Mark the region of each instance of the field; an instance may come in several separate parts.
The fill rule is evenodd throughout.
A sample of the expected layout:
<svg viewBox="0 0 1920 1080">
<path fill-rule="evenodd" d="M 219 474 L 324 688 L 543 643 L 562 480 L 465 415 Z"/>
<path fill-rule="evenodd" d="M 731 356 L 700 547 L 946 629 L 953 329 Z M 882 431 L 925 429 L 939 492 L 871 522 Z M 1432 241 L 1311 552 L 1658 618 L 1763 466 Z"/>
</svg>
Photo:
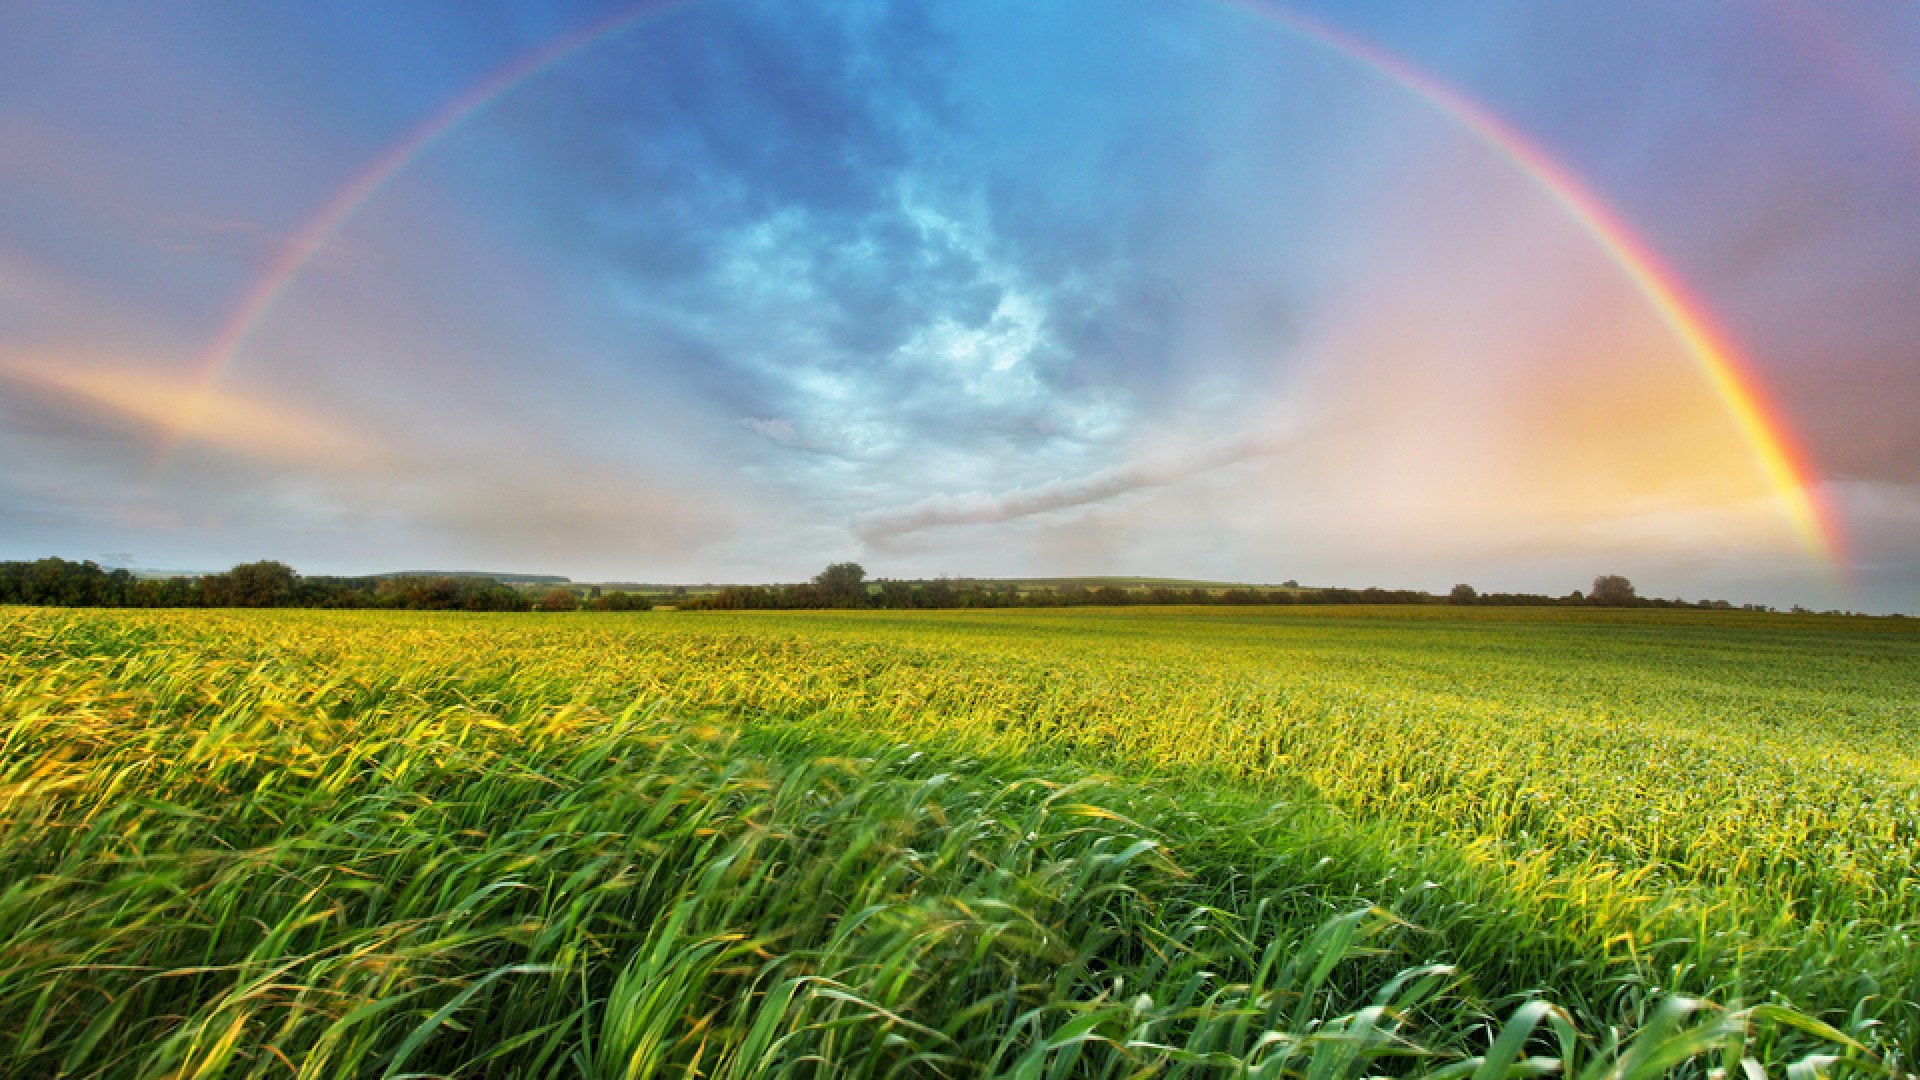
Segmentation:
<svg viewBox="0 0 1920 1080">
<path fill-rule="evenodd" d="M 1911 1067 L 1920 1023 L 1920 622 L 1740 613 L 1425 607 L 491 615 L 317 612 L 67 612 L 0 608 L 0 1069 L 13 1076 L 1283 1075 L 1734 1075 L 1740 1068 L 1872 1075 Z"/>
</svg>

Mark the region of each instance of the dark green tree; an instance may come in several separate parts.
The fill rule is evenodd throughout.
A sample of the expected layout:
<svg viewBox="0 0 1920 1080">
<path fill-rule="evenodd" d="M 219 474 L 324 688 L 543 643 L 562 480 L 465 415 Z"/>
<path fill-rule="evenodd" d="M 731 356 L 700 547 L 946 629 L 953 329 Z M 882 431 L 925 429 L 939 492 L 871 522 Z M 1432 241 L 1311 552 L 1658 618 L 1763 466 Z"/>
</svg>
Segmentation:
<svg viewBox="0 0 1920 1080">
<path fill-rule="evenodd" d="M 651 599 L 642 593 L 622 591 L 600 594 L 600 590 L 596 588 L 588 604 L 589 608 L 598 611 L 643 611 L 650 610 L 652 606 Z"/>
<path fill-rule="evenodd" d="M 1596 577 L 1593 582 L 1589 597 L 1592 602 L 1604 606 L 1630 606 L 1635 604 L 1638 600 L 1635 588 L 1625 576 L 1609 574 Z"/>
<path fill-rule="evenodd" d="M 236 565 L 225 576 L 225 602 L 231 606 L 244 607 L 271 607 L 283 605 L 293 599 L 298 577 L 290 566 L 275 560 L 262 560 Z"/>
<path fill-rule="evenodd" d="M 548 590 L 542 595 L 538 605 L 539 610 L 552 612 L 565 611 L 575 611 L 578 607 L 578 599 L 572 590 L 556 587 Z"/>
<path fill-rule="evenodd" d="M 812 582 L 823 594 L 828 604 L 839 607 L 864 605 L 866 596 L 864 568 L 853 562 L 843 562 L 830 565 L 814 577 Z"/>
</svg>

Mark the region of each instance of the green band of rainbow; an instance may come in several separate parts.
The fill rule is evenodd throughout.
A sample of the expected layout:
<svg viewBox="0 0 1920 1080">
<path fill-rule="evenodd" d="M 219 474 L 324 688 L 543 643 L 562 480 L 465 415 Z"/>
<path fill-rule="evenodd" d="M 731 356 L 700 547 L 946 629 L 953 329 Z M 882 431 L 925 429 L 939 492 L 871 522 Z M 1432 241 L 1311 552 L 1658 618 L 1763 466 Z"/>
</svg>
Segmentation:
<svg viewBox="0 0 1920 1080">
<path fill-rule="evenodd" d="M 1742 356 L 1656 255 L 1608 206 L 1545 151 L 1507 122 L 1441 80 L 1359 38 L 1286 7 L 1260 0 L 1216 0 L 1367 69 L 1437 111 L 1529 178 L 1590 236 L 1642 295 L 1685 348 L 1730 413 L 1765 478 L 1780 499 L 1808 553 L 1831 572 L 1840 564 L 1841 540 L 1836 518 L 1819 499 L 1809 464 Z M 209 395 L 231 368 L 244 346 L 305 266 L 380 189 L 459 126 L 543 72 L 670 10 L 689 5 L 694 0 L 653 0 L 589 24 L 518 57 L 439 109 L 336 191 L 283 247 L 228 315 L 196 368 L 192 404 L 165 435 L 156 460 L 161 463 L 196 422 Z"/>
</svg>

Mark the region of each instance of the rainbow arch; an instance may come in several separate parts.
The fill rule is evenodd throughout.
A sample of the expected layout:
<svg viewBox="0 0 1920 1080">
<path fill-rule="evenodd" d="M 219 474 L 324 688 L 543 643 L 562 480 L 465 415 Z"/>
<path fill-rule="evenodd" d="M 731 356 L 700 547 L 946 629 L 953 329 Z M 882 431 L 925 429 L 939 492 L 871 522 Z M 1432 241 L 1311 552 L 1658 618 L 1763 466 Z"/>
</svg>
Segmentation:
<svg viewBox="0 0 1920 1080">
<path fill-rule="evenodd" d="M 1508 122 L 1439 79 L 1368 42 L 1294 10 L 1259 0 L 1218 0 L 1224 4 L 1281 27 L 1297 37 L 1368 68 L 1448 118 L 1518 170 L 1547 195 L 1598 245 L 1674 334 L 1728 410 L 1764 477 L 1781 501 L 1805 549 L 1830 572 L 1838 568 L 1842 546 L 1837 519 L 1818 494 L 1810 464 L 1739 351 L 1656 254 L 1602 200 L 1544 150 Z"/>
<path fill-rule="evenodd" d="M 691 4 L 694 0 L 650 0 L 583 26 L 515 58 L 451 100 L 389 146 L 329 196 L 280 249 L 223 320 L 194 368 L 188 406 L 164 434 L 154 462 L 158 468 L 199 420 L 214 390 L 233 365 L 244 347 L 302 271 L 352 217 L 390 181 L 473 117 L 547 70 L 595 46 L 622 35 L 647 20 Z"/>
<path fill-rule="evenodd" d="M 1507 121 L 1438 78 L 1365 40 L 1270 0 L 1214 0 L 1225 7 L 1241 11 L 1373 73 L 1434 110 L 1510 164 L 1548 196 L 1596 243 L 1674 334 L 1728 410 L 1765 479 L 1777 495 L 1807 552 L 1831 573 L 1839 567 L 1842 544 L 1837 519 L 1818 494 L 1809 463 L 1745 359 L 1661 259 L 1609 206 L 1548 153 Z M 588 24 L 512 60 L 452 100 L 382 152 L 324 202 L 286 244 L 231 310 L 197 364 L 187 407 L 164 434 L 155 460 L 158 467 L 197 422 L 205 405 L 252 335 L 305 267 L 382 187 L 468 120 L 550 68 L 693 0 L 649 0 Z"/>
</svg>

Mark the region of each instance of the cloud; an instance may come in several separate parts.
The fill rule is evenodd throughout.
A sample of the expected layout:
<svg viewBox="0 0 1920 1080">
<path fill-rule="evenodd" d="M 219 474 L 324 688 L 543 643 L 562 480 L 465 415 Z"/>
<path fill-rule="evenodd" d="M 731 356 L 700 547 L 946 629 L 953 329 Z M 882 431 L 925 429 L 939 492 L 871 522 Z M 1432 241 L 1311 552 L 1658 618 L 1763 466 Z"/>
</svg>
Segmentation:
<svg viewBox="0 0 1920 1080">
<path fill-rule="evenodd" d="M 1270 319 L 1252 328 L 1235 311 L 1286 307 L 1244 259 L 1227 260 L 1193 290 L 1176 280 L 1195 207 L 1192 184 L 1137 179 L 1148 160 L 1177 162 L 1180 180 L 1201 170 L 1213 142 L 1165 99 L 1187 69 L 1160 47 L 1146 49 L 1151 84 L 1099 65 L 1021 85 L 1004 81 L 1002 67 L 1037 71 L 1060 57 L 1059 26 L 1021 39 L 1016 59 L 1004 56 L 999 31 L 891 7 L 795 20 L 784 6 L 750 3 L 706 10 L 622 42 L 569 76 L 564 96 L 516 118 L 516 134 L 565 167 L 551 221 L 597 271 L 631 326 L 624 337 L 674 343 L 623 361 L 723 415 L 754 418 L 735 429 L 797 453 L 756 461 L 811 502 L 841 502 L 849 484 L 907 500 L 943 486 L 1006 486 L 996 463 L 1018 462 L 1027 475 L 1088 473 L 1129 435 L 1196 408 L 1215 415 L 1270 382 L 1276 350 Z M 1093 53 L 1132 56 L 1146 31 L 1092 46 Z M 1091 83 L 1036 113 L 1030 97 Z M 1264 251 L 1284 244 L 1247 237 L 1244 245 Z M 1127 118 L 1142 119 L 1148 131 L 1122 134 Z M 1026 151 L 1049 155 L 1037 169 Z"/>
<path fill-rule="evenodd" d="M 793 422 L 784 418 L 745 418 L 740 421 L 743 427 L 777 444 L 792 447 L 800 446 L 801 441 Z"/>
<path fill-rule="evenodd" d="M 862 463 L 871 460 L 871 425 L 834 421 L 815 422 L 802 425 L 786 417 L 747 417 L 739 421 L 741 427 L 779 447 L 844 464 Z"/>
<path fill-rule="evenodd" d="M 360 469 L 376 465 L 384 454 L 382 446 L 368 435 L 317 413 L 225 387 L 214 387 L 202 393 L 192 379 L 143 367 L 32 357 L 0 362 L 0 380 L 38 398 L 41 408 L 68 422 L 128 421 L 152 434 L 156 442 L 185 416 L 194 418 L 180 433 L 181 439 L 245 457 L 281 463 Z"/>
<path fill-rule="evenodd" d="M 678 564 L 744 528 L 740 500 L 715 476 L 660 475 L 605 453 L 562 446 L 548 434 L 487 420 L 497 433 L 483 444 L 443 438 L 423 424 L 382 430 L 377 439 L 318 412 L 231 388 L 211 391 L 185 439 L 212 452 L 177 455 L 158 471 L 150 463 L 178 411 L 193 406 L 192 382 L 179 374 L 108 363 L 35 357 L 0 361 L 0 455 L 38 464 L 0 477 L 0 525 L 10 556 L 139 548 L 149 564 L 201 570 L 268 553 L 308 570 L 380 570 L 402 565 L 505 565 L 576 571 L 583 563 L 625 576 Z"/>
<path fill-rule="evenodd" d="M 396 504 L 406 505 L 406 520 L 437 534 L 442 546 L 488 560 L 523 560 L 535 557 L 568 562 L 599 561 L 639 574 L 662 560 L 676 560 L 734 534 L 747 518 L 734 506 L 707 500 L 685 487 L 639 479 L 619 469 L 584 460 L 501 461 L 483 482 L 455 473 L 450 463 L 418 469 L 388 489 L 354 497 L 369 520 L 394 519 Z"/>
<path fill-rule="evenodd" d="M 1216 441 L 1185 454 L 1125 464 L 1078 477 L 993 494 L 982 492 L 933 496 L 901 507 L 864 514 L 855 519 L 853 529 L 864 542 L 877 545 L 906 534 L 945 526 L 995 524 L 1109 500 L 1132 492 L 1171 485 L 1194 475 L 1279 452 L 1295 441 L 1289 434 L 1261 434 Z"/>
</svg>

